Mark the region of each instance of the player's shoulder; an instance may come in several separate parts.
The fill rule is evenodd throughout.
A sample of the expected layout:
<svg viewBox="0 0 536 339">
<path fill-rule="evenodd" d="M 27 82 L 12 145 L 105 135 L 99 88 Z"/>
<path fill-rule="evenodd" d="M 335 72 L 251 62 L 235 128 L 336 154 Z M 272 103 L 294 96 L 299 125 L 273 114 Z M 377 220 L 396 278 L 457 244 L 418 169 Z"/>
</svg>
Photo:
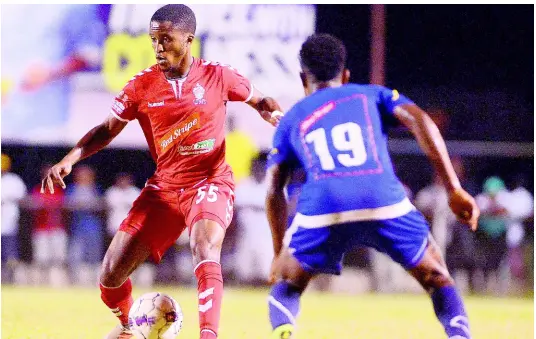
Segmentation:
<svg viewBox="0 0 536 339">
<path fill-rule="evenodd" d="M 130 78 L 125 86 L 125 89 L 130 90 L 134 90 L 137 92 L 149 89 L 153 83 L 155 78 L 159 76 L 160 70 L 157 64 L 149 67 L 142 70 L 137 73 L 131 78 Z"/>
<path fill-rule="evenodd" d="M 288 125 L 289 127 L 293 126 L 295 122 L 301 119 L 301 116 L 304 111 L 303 106 L 303 99 L 296 103 L 288 110 L 285 113 L 281 119 L 279 125 L 287 126 Z"/>
<path fill-rule="evenodd" d="M 345 90 L 351 92 L 359 93 L 367 95 L 379 95 L 384 92 L 388 92 L 392 90 L 382 85 L 370 84 L 365 84 L 349 83 L 345 85 L 340 87 L 340 88 Z"/>
<path fill-rule="evenodd" d="M 129 81 L 130 82 L 134 82 L 137 84 L 146 82 L 149 80 L 153 79 L 154 77 L 159 75 L 160 70 L 157 64 L 156 64 L 142 70 L 133 76 Z"/>
<path fill-rule="evenodd" d="M 398 90 L 390 88 L 385 86 L 372 84 L 349 84 L 344 86 L 349 90 L 355 93 L 359 93 L 365 95 L 370 100 L 378 102 L 384 102 L 387 100 L 395 102 L 402 99 L 402 97 Z"/>
<path fill-rule="evenodd" d="M 304 119 L 311 114 L 325 103 L 328 103 L 328 101 L 315 95 L 316 93 L 305 97 L 295 103 L 290 109 L 286 111 L 284 115 L 280 121 L 280 126 L 284 126 L 289 128 L 296 127 L 298 122 Z"/>
<path fill-rule="evenodd" d="M 212 74 L 225 75 L 226 72 L 237 72 L 237 69 L 231 65 L 217 61 L 208 60 L 202 59 L 197 59 L 197 58 L 193 61 L 197 63 L 197 68 L 202 72 L 206 74 Z"/>
<path fill-rule="evenodd" d="M 198 67 L 200 67 L 205 70 L 210 71 L 218 70 L 224 68 L 233 68 L 231 65 L 217 61 L 198 58 L 194 58 L 194 62 L 196 63 Z"/>
</svg>

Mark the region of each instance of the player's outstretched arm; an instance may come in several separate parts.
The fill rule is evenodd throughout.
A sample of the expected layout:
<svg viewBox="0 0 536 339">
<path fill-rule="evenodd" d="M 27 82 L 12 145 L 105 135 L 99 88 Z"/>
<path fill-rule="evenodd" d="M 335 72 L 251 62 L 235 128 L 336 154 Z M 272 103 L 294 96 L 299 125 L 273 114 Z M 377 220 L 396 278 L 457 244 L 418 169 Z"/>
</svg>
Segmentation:
<svg viewBox="0 0 536 339">
<path fill-rule="evenodd" d="M 92 155 L 99 151 L 109 144 L 123 129 L 127 123 L 118 119 L 111 113 L 104 122 L 90 130 L 63 159 L 50 169 L 42 180 L 41 193 L 45 193 L 48 189 L 49 193 L 54 193 L 54 184 L 59 184 L 63 189 L 67 188 L 62 178 L 70 174 L 73 165 L 79 161 Z"/>
<path fill-rule="evenodd" d="M 270 97 L 264 96 L 258 89 L 254 88 L 253 89 L 254 92 L 251 98 L 247 103 L 252 107 L 257 110 L 263 119 L 268 122 L 274 126 L 278 125 L 281 118 L 282 118 L 283 114 L 279 105 L 276 100 Z"/>
<path fill-rule="evenodd" d="M 458 219 L 471 227 L 471 229 L 476 230 L 478 219 L 480 212 L 473 197 L 466 192 L 462 187 L 452 165 L 444 140 L 435 124 L 428 114 L 414 104 L 402 104 L 394 108 L 394 113 L 398 120 L 409 129 L 416 138 L 420 146 L 432 163 L 435 169 L 442 179 L 449 195 L 449 204 L 453 212 L 457 215 Z"/>
</svg>

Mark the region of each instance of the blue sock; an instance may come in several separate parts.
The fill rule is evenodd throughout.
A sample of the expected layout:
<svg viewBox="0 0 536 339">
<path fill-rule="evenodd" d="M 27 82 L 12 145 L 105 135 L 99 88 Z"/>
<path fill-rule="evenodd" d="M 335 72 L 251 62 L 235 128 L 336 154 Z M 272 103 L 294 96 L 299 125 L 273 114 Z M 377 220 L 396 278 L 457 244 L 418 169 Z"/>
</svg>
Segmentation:
<svg viewBox="0 0 536 339">
<path fill-rule="evenodd" d="M 448 337 L 452 339 L 470 339 L 469 323 L 463 302 L 455 286 L 447 286 L 438 289 L 433 292 L 431 296 L 436 316 L 443 326 Z"/>
<path fill-rule="evenodd" d="M 298 288 L 286 282 L 282 281 L 277 283 L 272 287 L 268 301 L 269 305 L 269 315 L 271 324 L 273 329 L 286 324 L 294 325 L 296 317 L 299 312 L 300 304 L 300 299 L 302 291 Z"/>
</svg>

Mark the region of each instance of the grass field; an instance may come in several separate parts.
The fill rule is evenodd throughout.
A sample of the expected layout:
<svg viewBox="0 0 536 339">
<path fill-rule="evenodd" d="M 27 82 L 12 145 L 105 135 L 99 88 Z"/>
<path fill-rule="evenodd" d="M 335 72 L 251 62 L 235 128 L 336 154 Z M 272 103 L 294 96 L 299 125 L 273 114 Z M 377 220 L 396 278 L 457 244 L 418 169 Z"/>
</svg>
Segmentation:
<svg viewBox="0 0 536 339">
<path fill-rule="evenodd" d="M 423 295 L 360 295 L 354 296 L 311 293 L 304 296 L 299 323 L 298 339 L 364 338 L 369 339 L 424 339 L 445 338 L 442 328 L 435 319 L 429 299 Z M 54 289 L 2 286 L 2 339 L 63 339 L 102 338 L 116 323 L 112 315 L 101 302 L 98 289 Z M 532 299 L 510 299 L 467 297 L 466 301 L 471 322 L 474 339 L 526 339 L 534 337 L 534 312 Z M 266 298 L 268 293 L 263 290 L 249 290 L 227 289 L 225 295 L 220 334 L 221 339 L 257 339 L 268 338 L 270 330 L 267 318 Z M 178 300 L 183 308 L 185 319 L 183 331 L 179 338 L 198 339 L 196 301 L 195 291 L 166 288 L 155 289 L 168 293 Z M 135 296 L 147 291 L 135 290 Z"/>
</svg>

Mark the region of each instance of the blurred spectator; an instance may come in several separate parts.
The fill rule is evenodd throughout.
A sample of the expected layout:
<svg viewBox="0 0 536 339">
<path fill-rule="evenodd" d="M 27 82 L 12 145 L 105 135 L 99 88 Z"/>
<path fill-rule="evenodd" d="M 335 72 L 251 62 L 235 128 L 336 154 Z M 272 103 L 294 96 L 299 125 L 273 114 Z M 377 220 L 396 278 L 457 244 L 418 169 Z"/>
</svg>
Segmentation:
<svg viewBox="0 0 536 339">
<path fill-rule="evenodd" d="M 100 213 L 102 209 L 102 205 L 100 193 L 95 183 L 95 174 L 92 168 L 83 165 L 75 168 L 74 175 L 74 183 L 67 188 L 67 205 L 71 211 L 72 220 L 71 227 L 71 239 L 69 253 L 70 267 L 79 269 L 75 276 L 81 280 L 80 283 L 87 283 L 88 279 L 96 281 L 99 264 L 103 256 L 103 230 Z"/>
<path fill-rule="evenodd" d="M 26 195 L 27 189 L 23 181 L 17 174 L 10 172 L 11 166 L 11 160 L 6 154 L 1 154 L 1 203 L 2 207 L 1 214 L 1 250 L 2 268 L 8 269 L 2 273 L 2 280 L 6 279 L 11 280 L 13 272 L 19 258 L 19 251 L 18 238 L 20 211 L 20 202 Z"/>
<path fill-rule="evenodd" d="M 452 227 L 456 221 L 456 217 L 451 211 L 448 204 L 448 196 L 440 177 L 434 172 L 433 180 L 430 184 L 419 191 L 416 197 L 415 202 L 416 207 L 421 211 L 430 223 L 432 234 L 441 250 L 443 255 L 445 255 L 447 245 L 450 243 L 452 234 Z M 468 180 L 465 175 L 465 169 L 463 161 L 460 157 L 453 157 L 452 160 L 453 167 L 463 187 L 474 193 L 473 183 Z"/>
<path fill-rule="evenodd" d="M 118 230 L 122 222 L 126 217 L 133 203 L 142 191 L 134 185 L 134 180 L 132 175 L 127 173 L 119 173 L 116 178 L 115 184 L 108 189 L 105 194 L 105 201 L 108 209 L 107 218 L 107 235 L 110 241 Z M 155 274 L 154 266 L 148 263 L 144 263 L 138 267 L 133 274 L 132 278 L 136 284 L 142 287 L 150 287 L 153 283 Z"/>
<path fill-rule="evenodd" d="M 240 235 L 237 240 L 236 257 L 236 267 L 238 278 L 244 282 L 256 282 L 266 281 L 270 268 L 273 257 L 273 251 L 271 239 L 271 233 L 265 212 L 265 199 L 268 187 L 265 178 L 266 155 L 262 153 L 252 162 L 252 176 L 244 179 L 237 185 L 235 196 L 235 203 L 239 226 L 241 230 Z"/>
<path fill-rule="evenodd" d="M 451 224 L 447 222 L 446 245 L 446 250 L 445 257 L 448 266 L 461 289 L 467 288 L 471 291 L 476 291 L 479 287 L 475 279 L 476 271 L 476 240 L 475 233 L 464 224 L 459 222 L 454 218 Z M 459 157 L 453 157 L 451 162 L 463 188 L 474 197 L 479 193 L 480 189 L 475 183 L 473 178 L 467 175 L 466 161 Z"/>
<path fill-rule="evenodd" d="M 249 176 L 251 172 L 252 161 L 257 155 L 259 151 L 254 141 L 245 133 L 237 129 L 236 129 L 234 117 L 229 114 L 228 121 L 228 132 L 226 136 L 226 160 L 233 170 L 233 175 L 234 179 L 237 184 L 243 179 Z"/>
<path fill-rule="evenodd" d="M 131 174 L 121 173 L 116 178 L 115 184 L 106 191 L 105 199 L 108 209 L 107 232 L 110 237 L 113 237 L 118 230 L 120 225 L 127 215 L 132 206 L 133 203 L 139 195 L 141 191 L 138 187 L 134 186 L 133 176 Z"/>
<path fill-rule="evenodd" d="M 37 184 L 33 189 L 29 201 L 30 207 L 33 211 L 32 243 L 33 251 L 34 269 L 46 273 L 50 279 L 54 279 L 53 275 L 57 275 L 58 270 L 63 268 L 66 261 L 67 251 L 67 234 L 62 212 L 64 200 L 64 191 L 61 189 L 54 190 L 54 193 L 41 194 L 41 184 Z M 45 176 L 52 165 L 45 165 L 41 171 L 41 177 Z"/>
<path fill-rule="evenodd" d="M 75 72 L 86 68 L 97 67 L 100 63 L 100 47 L 105 37 L 105 28 L 103 23 L 98 17 L 98 5 L 73 5 L 18 4 L 3 6 L 1 14 L 2 26 L 2 138 L 11 140 L 30 139 L 36 142 L 57 138 L 57 133 L 64 133 L 68 118 L 70 89 L 69 76 Z M 20 24 L 23 17 L 24 24 Z"/>
<path fill-rule="evenodd" d="M 522 247 L 525 236 L 524 222 L 533 216 L 534 203 L 532 194 L 525 188 L 525 178 L 521 175 L 517 175 L 513 181 L 513 189 L 509 193 L 509 197 L 506 201 L 506 207 L 509 213 L 509 220 L 507 230 L 507 236 L 508 256 L 511 274 L 516 278 L 524 278 L 525 272 L 524 266 L 523 249 Z"/>
<path fill-rule="evenodd" d="M 483 192 L 476 197 L 476 202 L 481 210 L 481 214 L 477 232 L 477 246 L 479 266 L 483 269 L 484 275 L 484 282 L 487 286 L 491 276 L 491 282 L 498 282 L 500 277 L 499 274 L 499 269 L 505 258 L 507 252 L 506 235 L 509 215 L 508 206 L 509 194 L 502 179 L 498 177 L 494 176 L 486 179 L 483 186 Z"/>
<path fill-rule="evenodd" d="M 457 220 L 449 208 L 448 199 L 448 195 L 439 175 L 434 174 L 433 182 L 419 191 L 416 197 L 415 202 L 416 207 L 421 211 L 428 221 L 431 227 L 431 232 L 442 254 L 445 256 L 447 246 L 449 242 L 453 224 Z"/>
</svg>

